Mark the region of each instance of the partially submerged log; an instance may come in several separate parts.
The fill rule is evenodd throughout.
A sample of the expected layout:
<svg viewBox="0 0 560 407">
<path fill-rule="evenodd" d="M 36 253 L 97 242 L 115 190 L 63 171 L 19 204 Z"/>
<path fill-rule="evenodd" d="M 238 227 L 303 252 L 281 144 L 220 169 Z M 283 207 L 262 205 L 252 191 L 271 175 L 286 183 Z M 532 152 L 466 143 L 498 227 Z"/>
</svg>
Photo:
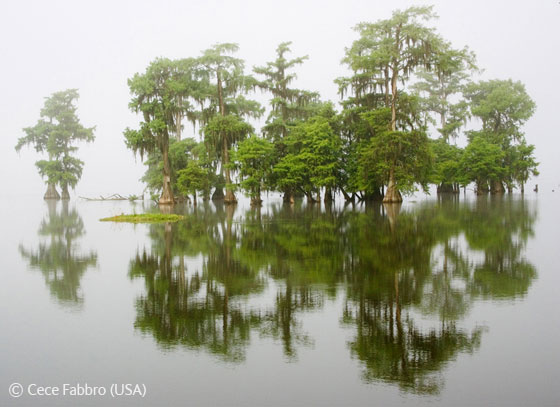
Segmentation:
<svg viewBox="0 0 560 407">
<path fill-rule="evenodd" d="M 130 195 L 126 197 L 121 196 L 120 194 L 114 194 L 107 197 L 100 196 L 99 198 L 95 198 L 83 197 L 81 196 L 78 198 L 90 201 L 106 201 L 111 200 L 109 201 L 118 200 L 128 200 L 130 201 L 143 200 L 143 196 Z"/>
</svg>

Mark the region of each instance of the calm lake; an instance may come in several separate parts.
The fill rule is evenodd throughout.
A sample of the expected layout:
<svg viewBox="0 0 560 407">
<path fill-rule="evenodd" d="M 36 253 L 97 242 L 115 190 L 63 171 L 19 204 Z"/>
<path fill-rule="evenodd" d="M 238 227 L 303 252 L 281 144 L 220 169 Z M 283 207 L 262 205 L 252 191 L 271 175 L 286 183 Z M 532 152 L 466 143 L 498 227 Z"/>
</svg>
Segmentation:
<svg viewBox="0 0 560 407">
<path fill-rule="evenodd" d="M 0 293 L 0 406 L 60 405 L 279 406 L 355 406 L 431 405 L 454 406 L 560 406 L 560 385 L 557 378 L 560 365 L 560 194 L 532 194 L 501 197 L 411 198 L 401 206 L 363 205 L 306 206 L 305 202 L 286 207 L 275 197 L 256 210 L 243 201 L 234 208 L 217 205 L 177 206 L 174 211 L 186 217 L 176 224 L 140 225 L 100 222 L 100 218 L 124 213 L 158 211 L 151 203 L 70 201 L 49 204 L 39 198 L 2 202 L 2 258 Z M 28 385 L 45 386 L 82 385 L 106 387 L 105 396 L 35 396 L 28 394 Z M 108 391 L 112 384 L 145 385 L 146 394 L 113 398 Z M 17 381 L 25 390 L 20 398 L 9 397 L 8 387 Z"/>
</svg>

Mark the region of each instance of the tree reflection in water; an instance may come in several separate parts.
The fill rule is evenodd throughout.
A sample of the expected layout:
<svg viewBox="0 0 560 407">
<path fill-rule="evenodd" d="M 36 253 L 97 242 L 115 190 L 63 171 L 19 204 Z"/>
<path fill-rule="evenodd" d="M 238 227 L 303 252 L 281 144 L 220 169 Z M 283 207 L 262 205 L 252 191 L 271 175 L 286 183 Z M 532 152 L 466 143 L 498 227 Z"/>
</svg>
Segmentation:
<svg viewBox="0 0 560 407">
<path fill-rule="evenodd" d="M 38 232 L 41 241 L 36 249 L 29 249 L 20 244 L 19 249 L 22 258 L 28 261 L 30 267 L 41 271 L 50 290 L 52 296 L 56 298 L 58 302 L 64 305 L 77 306 L 82 305 L 83 299 L 80 287 L 80 280 L 87 269 L 97 265 L 97 254 L 91 250 L 88 254 L 80 253 L 79 246 L 79 240 L 85 233 L 84 223 L 75 208 L 69 209 L 67 200 L 60 202 L 49 200 L 47 204 L 48 210 L 47 215 L 41 222 Z M 61 205 L 61 210 L 57 212 L 57 205 Z"/>
<path fill-rule="evenodd" d="M 472 353 L 480 347 L 483 328 L 461 328 L 461 321 L 475 300 L 482 299 L 514 299 L 524 296 L 536 275 L 535 269 L 524 257 L 524 249 L 537 216 L 523 200 L 493 197 L 490 201 L 485 197 L 473 202 L 460 202 L 455 198 L 420 204 L 408 210 L 395 206 L 372 205 L 364 210 L 272 205 L 265 213 L 259 208 L 242 211 L 235 217 L 235 207 L 207 206 L 186 210 L 184 222 L 150 226 L 151 247 L 141 252 L 130 263 L 130 277 L 144 279 L 147 291 L 138 299 L 136 327 L 146 334 L 152 334 L 165 349 L 180 346 L 209 351 L 227 361 L 242 362 L 253 334 L 270 336 L 282 342 L 284 355 L 290 360 L 297 360 L 297 347 L 312 345 L 313 339 L 306 332 L 302 317 L 307 311 L 324 309 L 325 301 L 344 294 L 341 323 L 356 330 L 348 345 L 351 353 L 363 367 L 363 380 L 396 383 L 404 390 L 422 393 L 437 393 L 442 385 L 441 370 L 460 353 Z M 273 304 L 253 305 L 271 288 L 275 291 Z M 202 258 L 202 266 L 197 268 L 193 259 Z M 186 263 L 197 269 L 187 270 Z"/>
</svg>

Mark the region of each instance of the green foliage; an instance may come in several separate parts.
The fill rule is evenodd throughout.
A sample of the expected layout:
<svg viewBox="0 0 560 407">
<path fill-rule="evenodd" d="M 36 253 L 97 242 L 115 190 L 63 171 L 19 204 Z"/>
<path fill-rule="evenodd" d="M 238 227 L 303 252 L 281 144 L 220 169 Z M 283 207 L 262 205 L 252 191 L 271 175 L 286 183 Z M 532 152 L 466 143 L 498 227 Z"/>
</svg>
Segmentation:
<svg viewBox="0 0 560 407">
<path fill-rule="evenodd" d="M 191 160 L 185 167 L 178 171 L 177 187 L 178 191 L 184 195 L 192 194 L 196 204 L 197 191 L 209 191 L 210 187 L 209 179 L 207 170 L 204 168 L 198 160 Z"/>
<path fill-rule="evenodd" d="M 256 134 L 239 143 L 237 150 L 233 154 L 232 160 L 239 171 L 241 181 L 240 185 L 249 195 L 253 200 L 260 200 L 260 195 L 262 190 L 267 188 L 269 184 L 272 169 L 274 146 L 271 141 L 257 137 Z"/>
<path fill-rule="evenodd" d="M 49 159 L 35 162 L 41 176 L 47 179 L 47 184 L 60 185 L 66 193 L 68 186 L 74 188 L 81 177 L 84 163 L 71 155 L 79 148 L 74 144 L 81 141 L 88 142 L 93 142 L 95 127 L 87 128 L 81 124 L 76 114 L 77 110 L 75 102 L 80 96 L 75 88 L 54 93 L 46 99 L 40 114 L 41 118 L 35 126 L 23 129 L 27 136 L 19 138 L 15 149 L 19 152 L 24 145 L 33 145 L 37 152 L 48 154 Z"/>
<path fill-rule="evenodd" d="M 502 165 L 503 160 L 505 155 L 499 146 L 489 142 L 483 137 L 478 136 L 473 138 L 469 144 L 465 149 L 460 164 L 460 171 L 462 179 L 462 184 L 465 185 L 471 182 L 476 182 L 478 190 L 485 186 L 488 181 L 497 181 L 502 180 L 505 174 L 505 170 Z"/>
<path fill-rule="evenodd" d="M 203 129 L 205 140 L 208 144 L 213 146 L 216 153 L 219 157 L 225 149 L 229 150 L 235 144 L 243 140 L 246 136 L 254 131 L 251 125 L 250 125 L 237 116 L 234 115 L 218 116 L 213 117 Z"/>
<path fill-rule="evenodd" d="M 201 83 L 195 79 L 197 74 L 192 58 L 177 61 L 161 58 L 150 63 L 144 74 L 135 74 L 128 82 L 132 98 L 129 104 L 131 110 L 142 115 L 143 120 L 138 130 L 126 129 L 124 133 L 127 147 L 143 156 L 157 148 L 161 151 L 168 149 L 169 135 L 176 131 L 176 118 L 178 113 L 193 117 L 194 107 L 188 100 L 198 95 L 200 91 L 199 87 Z"/>
<path fill-rule="evenodd" d="M 535 110 L 535 104 L 526 92 L 523 84 L 509 80 L 492 80 L 470 84 L 465 91 L 466 98 L 469 102 L 472 115 L 480 119 L 482 123 L 482 129 L 468 132 L 470 144 L 475 143 L 470 154 L 480 153 L 484 156 L 474 157 L 481 166 L 480 171 L 469 172 L 464 174 L 467 179 L 474 180 L 473 173 L 477 173 L 477 182 L 484 183 L 491 180 L 496 186 L 505 183 L 511 191 L 515 182 L 522 187 L 531 175 L 538 175 L 537 164 L 533 156 L 534 146 L 526 144 L 521 127 L 533 114 Z M 490 149 L 487 145 L 483 144 L 481 140 L 494 146 Z M 486 162 L 492 157 L 496 160 L 492 163 Z M 496 150 L 500 151 L 499 155 Z"/>
<path fill-rule="evenodd" d="M 457 50 L 451 48 L 450 44 L 445 43 L 436 56 L 433 70 L 421 70 L 416 74 L 420 80 L 411 87 L 414 91 L 426 96 L 422 100 L 425 110 L 438 115 L 440 126 L 438 130 L 442 138 L 448 142 L 450 138 L 457 138 L 459 129 L 465 124 L 468 117 L 468 105 L 460 96 L 469 77 L 468 72 L 476 70 L 474 54 L 467 49 Z M 454 104 L 450 99 L 460 97 Z"/>
<path fill-rule="evenodd" d="M 204 100 L 206 104 L 202 114 L 202 123 L 206 124 L 217 114 L 224 116 L 229 114 L 257 118 L 262 115 L 262 109 L 258 103 L 246 99 L 243 95 L 256 88 L 257 82 L 252 76 L 244 74 L 244 61 L 231 55 L 239 50 L 239 45 L 232 43 L 220 43 L 204 51 L 197 61 L 205 78 L 205 87 Z"/>
<path fill-rule="evenodd" d="M 482 121 L 482 130 L 491 142 L 506 147 L 514 141 L 522 141 L 524 136 L 520 128 L 533 114 L 536 108 L 535 104 L 526 92 L 525 87 L 521 82 L 514 82 L 510 80 L 493 80 L 470 84 L 465 91 L 465 96 L 469 102 L 471 113 Z"/>
<path fill-rule="evenodd" d="M 79 306 L 83 303 L 83 291 L 81 287 L 81 279 L 87 270 L 97 266 L 97 253 L 92 250 L 86 251 L 80 248 L 81 237 L 86 233 L 83 220 L 77 211 L 68 207 L 68 202 L 62 202 L 62 208 L 57 211 L 57 203 L 50 201 L 48 205 L 48 212 L 41 221 L 37 234 L 39 241 L 35 247 L 27 248 L 23 245 L 19 245 L 19 251 L 23 259 L 28 261 L 30 268 L 41 272 L 52 296 L 62 305 Z"/>
<path fill-rule="evenodd" d="M 265 67 L 257 67 L 253 68 L 254 72 L 265 77 L 263 81 L 258 82 L 258 87 L 271 93 L 273 97 L 270 102 L 271 106 L 271 111 L 263 128 L 263 132 L 273 139 L 277 142 L 282 138 L 287 136 L 290 126 L 297 120 L 303 120 L 310 117 L 314 112 L 313 108 L 319 97 L 318 93 L 306 91 L 289 87 L 290 83 L 297 78 L 295 73 L 288 73 L 288 71 L 307 60 L 308 56 L 299 57 L 289 60 L 285 55 L 290 52 L 290 48 L 291 42 L 284 42 L 279 45 L 276 50 L 277 56 L 276 61 L 268 62 Z"/>
<path fill-rule="evenodd" d="M 418 68 L 433 69 L 437 62 L 437 57 L 444 44 L 443 40 L 430 28 L 421 23 L 436 17 L 431 7 L 411 7 L 403 11 L 395 11 L 391 18 L 373 23 L 360 23 L 355 28 L 360 36 L 347 51 L 343 61 L 353 72 L 353 76 L 336 80 L 341 96 L 349 95 L 343 105 L 347 113 L 343 114 L 347 141 L 345 162 L 350 162 L 351 174 L 348 180 L 352 190 L 358 188 L 367 192 L 376 190 L 387 183 L 397 186 L 397 191 L 402 188 L 407 191 L 412 191 L 415 181 L 425 186 L 428 169 L 421 170 L 421 166 L 431 162 L 427 137 L 423 129 L 424 125 L 420 109 L 420 101 L 398 90 L 398 83 L 404 84 Z M 376 120 L 367 113 L 376 110 L 387 114 L 383 107 L 390 108 L 390 120 Z M 359 142 L 357 148 L 348 147 L 352 141 Z M 399 182 L 394 178 L 399 173 Z"/>
<path fill-rule="evenodd" d="M 434 154 L 434 160 L 433 173 L 431 182 L 438 185 L 445 184 L 449 185 L 459 183 L 461 182 L 460 163 L 462 158 L 463 150 L 456 146 L 447 143 L 444 138 L 439 138 L 439 139 L 431 141 L 432 150 Z"/>
<path fill-rule="evenodd" d="M 393 170 L 395 182 L 399 190 L 406 193 L 414 192 L 416 182 L 426 191 L 433 160 L 430 143 L 426 133 L 422 131 L 385 131 L 372 138 L 366 146 L 360 151 L 359 166 L 362 177 L 362 189 L 367 189 L 372 185 L 386 184 Z"/>
<path fill-rule="evenodd" d="M 147 213 L 149 214 L 129 214 L 127 215 L 123 214 L 111 217 L 103 218 L 99 221 L 108 222 L 115 222 L 138 223 L 159 223 L 176 222 L 184 218 L 183 216 L 174 214 Z"/>
<path fill-rule="evenodd" d="M 254 337 L 271 337 L 280 343 L 285 357 L 294 358 L 300 349 L 313 343 L 302 314 L 321 309 L 333 299 L 343 304 L 336 318 L 351 335 L 346 348 L 359 362 L 365 382 L 381 381 L 397 386 L 404 391 L 425 394 L 438 393 L 443 383 L 438 378 L 440 372 L 462 353 L 471 353 L 480 347 L 484 331 L 479 327 L 467 328 L 463 322 L 471 307 L 480 299 L 509 300 L 524 297 L 537 276 L 535 267 L 524 258 L 524 248 L 533 231 L 536 215 L 523 200 L 498 199 L 459 203 L 455 200 L 420 203 L 398 213 L 373 205 L 363 212 L 333 207 L 326 212 L 296 205 L 292 207 L 272 205 L 266 214 L 254 209 L 235 213 L 233 207 L 197 208 L 186 214 L 183 220 L 168 227 L 161 225 L 150 225 L 150 243 L 130 260 L 129 276 L 145 283 L 144 292 L 137 297 L 135 329 L 152 336 L 163 349 L 194 349 L 228 362 L 242 363 Z M 265 287 L 272 291 L 273 302 L 249 301 L 262 294 Z M 201 259 L 202 265 L 189 262 L 189 258 Z M 463 244 L 453 244 L 459 238 Z"/>
<path fill-rule="evenodd" d="M 512 169 L 511 171 L 512 177 L 520 186 L 523 189 L 530 176 L 538 176 L 539 174 L 537 168 L 538 164 L 533 156 L 535 145 L 527 145 L 524 141 L 515 146 L 513 150 L 514 154 Z"/>
<path fill-rule="evenodd" d="M 310 197 L 311 193 L 322 187 L 335 188 L 339 170 L 339 157 L 341 146 L 340 140 L 334 131 L 331 122 L 327 117 L 317 115 L 306 121 L 297 124 L 285 140 L 287 148 L 287 153 L 277 164 L 274 169 L 280 188 L 294 190 L 300 190 Z"/>
<path fill-rule="evenodd" d="M 200 115 L 195 109 L 194 105 L 199 103 L 205 88 L 205 84 L 202 80 L 196 61 L 192 58 L 174 61 L 168 59 L 160 58 L 150 63 L 144 74 L 135 74 L 128 82 L 132 97 L 129 107 L 135 112 L 141 114 L 143 119 L 137 131 L 127 128 L 124 132 L 126 145 L 143 158 L 144 154 L 157 152 L 161 155 L 162 165 L 162 180 L 161 184 L 162 194 L 159 202 L 166 203 L 173 203 L 174 199 L 172 183 L 172 170 L 170 162 L 170 135 L 175 134 L 179 137 L 180 131 L 179 119 L 185 115 L 194 124 Z M 147 174 L 146 179 L 154 190 L 158 182 L 155 174 Z M 158 155 L 151 157 L 149 168 L 159 167 Z"/>
<path fill-rule="evenodd" d="M 533 146 L 526 144 L 520 127 L 534 114 L 535 106 L 520 82 L 496 80 L 467 84 L 470 73 L 478 71 L 474 54 L 467 48 L 455 49 L 426 24 L 436 18 L 432 7 L 411 7 L 394 11 L 390 18 L 372 23 L 364 22 L 354 27 L 359 37 L 346 50 L 343 62 L 352 72 L 351 76 L 337 79 L 343 110 L 339 114 L 330 103 L 322 103 L 316 93 L 290 87 L 297 76 L 293 70 L 307 60 L 307 56 L 289 59 L 291 42 L 278 44 L 275 60 L 253 69 L 261 81 L 244 73 L 244 61 L 234 55 L 240 48 L 234 43 L 216 44 L 197 57 L 178 60 L 158 59 L 150 64 L 144 75 L 137 74 L 128 81 L 133 97 L 129 106 L 144 118 L 137 130 L 125 129 L 126 146 L 142 155 L 148 152 L 148 169 L 143 179 L 152 191 L 168 189 L 177 193 L 194 194 L 202 191 L 206 199 L 212 188 L 227 189 L 226 202 L 235 202 L 233 171 L 239 171 L 240 185 L 251 197 L 258 200 L 262 189 L 283 191 L 285 199 L 297 192 L 308 195 L 341 191 L 346 200 L 380 198 L 387 185 L 386 201 L 397 202 L 402 199 L 399 191 L 412 192 L 420 185 L 426 191 L 428 181 L 438 183 L 438 191 L 475 181 L 483 186 L 489 183 L 504 184 L 511 190 L 515 185 L 522 186 L 530 176 L 538 175 Z M 499 148 L 503 154 L 477 140 L 469 151 L 469 157 L 479 151 L 483 154 L 474 165 L 468 165 L 462 149 L 448 144 L 450 139 L 456 138 L 468 118 L 481 119 L 482 128 L 466 132 L 470 143 L 479 138 Z M 270 111 L 262 131 L 268 142 L 254 137 L 244 141 L 254 130 L 247 120 L 260 117 L 264 111 L 258 103 L 245 97 L 257 87 L 271 94 Z M 182 116 L 201 127 L 202 143 L 180 140 Z M 28 133 L 39 152 L 47 145 L 43 135 L 51 131 L 49 121 L 43 121 Z M 428 123 L 436 124 L 439 119 L 438 132 L 441 140 L 430 142 L 427 135 Z M 39 171 L 47 176 L 56 172 L 58 167 L 41 162 Z M 68 168 L 77 168 L 80 163 L 67 161 Z M 501 160 L 489 167 L 489 157 Z M 64 182 L 75 183 L 77 179 L 69 178 Z"/>
</svg>

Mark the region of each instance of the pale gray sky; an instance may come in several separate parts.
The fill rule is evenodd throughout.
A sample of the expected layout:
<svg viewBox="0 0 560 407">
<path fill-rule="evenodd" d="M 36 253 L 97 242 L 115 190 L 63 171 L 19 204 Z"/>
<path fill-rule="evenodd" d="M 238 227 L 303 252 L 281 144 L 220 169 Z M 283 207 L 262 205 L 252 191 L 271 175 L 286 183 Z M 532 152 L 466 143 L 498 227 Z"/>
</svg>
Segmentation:
<svg viewBox="0 0 560 407">
<path fill-rule="evenodd" d="M 36 124 L 45 97 L 56 91 L 77 87 L 80 91 L 79 116 L 85 126 L 97 126 L 95 143 L 81 146 L 79 155 L 85 162 L 83 177 L 72 196 L 99 196 L 117 192 L 123 194 L 140 193 L 144 187 L 138 180 L 145 169 L 125 147 L 122 132 L 125 127 L 137 125 L 138 118 L 128 110 L 127 78 L 143 70 L 156 57 L 178 58 L 199 55 L 201 51 L 218 42 L 237 42 L 240 46 L 239 56 L 245 59 L 248 70 L 273 59 L 276 46 L 282 41 L 292 41 L 293 56 L 309 55 L 309 59 L 298 71 L 298 87 L 320 92 L 323 98 L 339 102 L 333 80 L 347 71 L 339 64 L 345 50 L 357 37 L 352 27 L 359 22 L 388 18 L 393 10 L 415 5 L 434 5 L 439 18 L 434 24 L 440 34 L 458 47 L 467 45 L 477 54 L 479 66 L 485 70 L 481 79 L 512 79 L 522 81 L 537 104 L 537 112 L 524 128 L 528 141 L 536 145 L 536 155 L 541 164 L 541 176 L 529 184 L 539 183 L 541 188 L 552 189 L 560 185 L 557 126 L 559 88 L 556 77 L 560 69 L 560 3 L 556 0 L 516 1 L 471 0 L 467 1 L 306 1 L 302 0 L 268 1 L 137 1 L 25 1 L 3 2 L 0 14 L 0 96 L 0 133 L 0 167 L 3 187 L 2 196 L 28 194 L 40 196 L 44 193 L 44 185 L 33 164 L 39 157 L 32 149 L 25 149 L 18 155 L 14 149 L 17 139 L 23 135 L 22 128 Z"/>
</svg>

